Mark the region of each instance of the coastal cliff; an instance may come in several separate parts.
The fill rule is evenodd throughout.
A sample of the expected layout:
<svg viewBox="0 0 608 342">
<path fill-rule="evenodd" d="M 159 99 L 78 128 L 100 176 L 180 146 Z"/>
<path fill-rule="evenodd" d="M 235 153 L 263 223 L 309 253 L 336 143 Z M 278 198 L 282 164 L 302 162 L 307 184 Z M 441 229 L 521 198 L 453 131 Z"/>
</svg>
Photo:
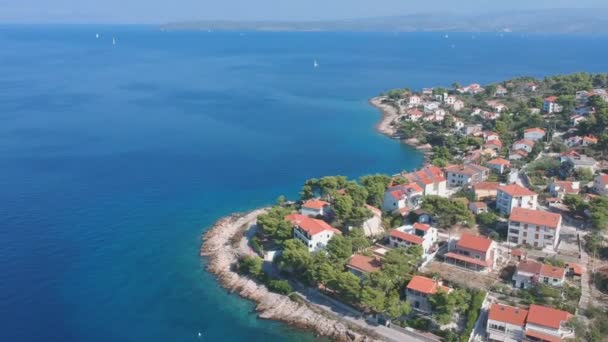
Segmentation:
<svg viewBox="0 0 608 342">
<path fill-rule="evenodd" d="M 297 303 L 286 296 L 270 292 L 265 286 L 235 272 L 233 267 L 242 253 L 241 241 L 246 230 L 255 223 L 257 216 L 265 212 L 265 209 L 259 209 L 245 214 L 235 214 L 219 219 L 204 236 L 200 253 L 202 257 L 208 258 L 207 270 L 215 275 L 222 287 L 256 303 L 256 310 L 260 318 L 281 321 L 298 328 L 313 330 L 320 335 L 325 336 L 337 341 L 374 341 L 374 339 L 354 331 L 341 321 L 331 317 L 320 309 L 303 301 Z"/>
</svg>

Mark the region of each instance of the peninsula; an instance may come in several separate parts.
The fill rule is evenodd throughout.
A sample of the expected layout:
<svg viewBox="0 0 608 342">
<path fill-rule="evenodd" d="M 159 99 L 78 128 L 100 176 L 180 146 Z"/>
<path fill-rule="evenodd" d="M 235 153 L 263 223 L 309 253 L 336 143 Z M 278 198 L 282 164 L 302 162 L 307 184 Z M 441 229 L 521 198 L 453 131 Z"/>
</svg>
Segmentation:
<svg viewBox="0 0 608 342">
<path fill-rule="evenodd" d="M 474 84 L 435 88 L 390 90 L 369 101 L 384 113 L 377 130 L 427 152 L 429 163 L 416 170 L 398 170 L 392 175 L 366 175 L 354 181 L 340 175 L 307 180 L 295 202 L 280 196 L 274 206 L 221 219 L 205 234 L 200 256 L 208 258 L 208 270 L 216 276 L 223 287 L 255 302 L 259 317 L 281 321 L 341 341 L 466 341 L 475 340 L 558 341 L 573 339 L 600 341 L 606 333 L 608 286 L 608 161 L 608 74 L 576 74 L 538 79 L 523 77 L 487 85 Z"/>
</svg>

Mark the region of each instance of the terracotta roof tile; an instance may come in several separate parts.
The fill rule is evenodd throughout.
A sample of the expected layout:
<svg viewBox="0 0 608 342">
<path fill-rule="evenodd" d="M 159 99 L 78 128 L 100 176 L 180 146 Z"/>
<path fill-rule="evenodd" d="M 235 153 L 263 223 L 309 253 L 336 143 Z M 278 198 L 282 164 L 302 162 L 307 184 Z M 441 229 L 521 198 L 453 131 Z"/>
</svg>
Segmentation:
<svg viewBox="0 0 608 342">
<path fill-rule="evenodd" d="M 497 190 L 504 192 L 513 197 L 529 196 L 533 196 L 537 195 L 536 193 L 532 191 L 517 184 L 509 184 L 511 185 L 500 186 Z"/>
<path fill-rule="evenodd" d="M 490 160 L 488 163 L 488 164 L 495 165 L 510 165 L 510 161 L 507 160 L 502 158 L 495 158 L 497 159 Z"/>
<path fill-rule="evenodd" d="M 559 329 L 562 323 L 568 321 L 572 315 L 568 312 L 552 308 L 532 304 L 529 309 L 529 312 L 527 322 L 530 323 L 554 329 Z"/>
<path fill-rule="evenodd" d="M 449 288 L 441 285 L 436 281 L 432 279 L 426 277 L 420 276 L 414 276 L 407 286 L 407 289 L 416 291 L 427 294 L 433 294 L 437 293 L 440 289 L 446 292 L 450 292 L 452 290 Z"/>
<path fill-rule="evenodd" d="M 308 217 L 308 216 L 297 214 L 291 214 L 287 216 L 286 215 L 285 220 L 291 222 L 299 227 L 308 233 L 312 236 L 316 235 L 325 231 L 331 231 L 335 233 L 341 234 L 341 231 L 333 227 L 324 221 Z"/>
<path fill-rule="evenodd" d="M 465 248 L 485 253 L 489 250 L 493 242 L 492 240 L 484 237 L 478 236 L 473 235 L 465 233 L 461 237 L 457 244 L 457 248 Z"/>
<path fill-rule="evenodd" d="M 354 268 L 367 273 L 379 271 L 382 265 L 380 260 L 376 258 L 366 256 L 362 255 L 355 255 L 348 261 L 347 266 Z"/>
<path fill-rule="evenodd" d="M 495 303 L 490 307 L 488 319 L 513 325 L 523 327 L 525 324 L 526 318 L 528 314 L 527 310 L 510 306 Z"/>
<path fill-rule="evenodd" d="M 549 265 L 543 264 L 540 270 L 540 275 L 547 277 L 555 278 L 558 279 L 562 279 L 565 275 L 566 270 L 563 268 L 553 266 Z"/>
<path fill-rule="evenodd" d="M 415 244 L 420 245 L 424 242 L 424 238 L 415 235 L 403 232 L 397 229 L 395 229 L 391 231 L 390 236 L 396 238 Z"/>
<path fill-rule="evenodd" d="M 325 201 L 316 199 L 312 199 L 303 203 L 302 207 L 305 208 L 317 210 L 319 210 L 328 205 L 329 205 L 329 203 Z"/>
<path fill-rule="evenodd" d="M 561 221 L 561 215 L 540 210 L 536 210 L 521 208 L 514 208 L 511 213 L 509 220 L 526 224 L 531 224 L 556 229 Z"/>
</svg>

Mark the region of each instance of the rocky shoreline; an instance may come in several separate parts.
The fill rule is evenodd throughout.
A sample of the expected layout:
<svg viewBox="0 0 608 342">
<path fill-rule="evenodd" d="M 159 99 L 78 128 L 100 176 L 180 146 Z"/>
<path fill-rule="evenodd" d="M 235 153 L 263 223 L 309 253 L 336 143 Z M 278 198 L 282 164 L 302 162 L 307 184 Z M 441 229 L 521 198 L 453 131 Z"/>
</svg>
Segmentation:
<svg viewBox="0 0 608 342">
<path fill-rule="evenodd" d="M 371 338 L 355 331 L 343 322 L 330 316 L 317 307 L 302 301 L 293 301 L 289 297 L 270 292 L 265 286 L 235 272 L 233 268 L 239 257 L 243 252 L 239 246 L 245 231 L 254 224 L 258 215 L 264 213 L 266 209 L 259 209 L 243 214 L 234 214 L 220 219 L 204 235 L 200 253 L 201 257 L 208 258 L 207 270 L 216 276 L 221 286 L 231 292 L 256 303 L 256 310 L 259 318 L 281 321 L 298 328 L 312 330 L 320 335 L 325 336 L 337 341 L 375 341 Z"/>
<path fill-rule="evenodd" d="M 427 158 L 433 146 L 427 145 L 421 145 L 420 142 L 415 139 L 404 140 L 399 137 L 397 128 L 393 124 L 401 115 L 397 109 L 390 105 L 382 103 L 383 97 L 375 97 L 369 100 L 370 104 L 379 110 L 382 114 L 381 120 L 377 123 L 376 128 L 379 132 L 391 138 L 400 140 L 401 142 L 410 146 L 425 154 Z"/>
</svg>

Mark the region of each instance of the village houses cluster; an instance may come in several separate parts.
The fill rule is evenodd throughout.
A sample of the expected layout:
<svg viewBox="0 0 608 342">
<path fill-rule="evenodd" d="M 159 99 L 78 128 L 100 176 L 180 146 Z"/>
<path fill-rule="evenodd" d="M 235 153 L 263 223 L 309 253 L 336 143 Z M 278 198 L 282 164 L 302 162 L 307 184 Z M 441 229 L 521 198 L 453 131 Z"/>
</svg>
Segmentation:
<svg viewBox="0 0 608 342">
<path fill-rule="evenodd" d="M 377 240 L 367 252 L 353 255 L 347 263 L 348 270 L 360 278 L 381 269 L 384 256 L 390 249 L 420 246 L 423 254 L 419 269 L 421 273 L 413 276 L 403 291 L 403 295 L 415 311 L 421 314 L 431 314 L 433 310 L 428 298 L 442 291 L 448 294 L 453 290 L 438 277 L 424 274 L 425 267 L 432 263 L 439 263 L 450 269 L 473 274 L 496 274 L 507 265 L 515 266 L 507 285 L 515 291 L 522 291 L 542 285 L 557 288 L 565 286 L 569 279 L 579 279 L 586 271 L 586 266 L 573 263 L 558 267 L 527 256 L 526 249 L 543 251 L 548 254 L 556 254 L 561 248 L 561 234 L 564 220 L 560 212 L 551 210 L 548 202 L 559 201 L 569 194 L 579 194 L 584 186 L 596 196 L 608 196 L 608 175 L 604 174 L 598 161 L 581 153 L 578 148 L 598 143 L 597 138 L 590 136 L 572 136 L 564 142 L 571 149 L 554 157 L 565 168 L 573 170 L 587 169 L 595 175 L 590 185 L 575 181 L 553 180 L 546 190 L 552 197 L 541 200 L 538 193 L 531 189 L 521 175 L 522 169 L 514 170 L 512 163 L 527 158 L 538 143 L 551 141 L 553 133 L 542 127 L 530 127 L 509 147 L 507 156 L 498 133 L 484 130 L 482 124 L 466 124 L 457 118 L 454 122 L 454 134 L 481 138 L 484 144 L 477 150 L 463 152 L 462 163 L 440 167 L 428 164 L 417 170 L 395 174 L 384 194 L 381 207 L 366 206 L 374 215 L 363 224 L 366 236 Z M 560 341 L 574 336 L 574 331 L 566 326 L 573 314 L 556 308 L 539 305 L 515 306 L 502 303 L 494 297 L 488 305 L 485 338 L 490 341 Z M 488 110 L 468 107 L 458 94 L 477 94 L 485 90 L 478 83 L 456 89 L 455 93 L 437 93 L 427 88 L 418 94 L 411 94 L 399 101 L 401 120 L 442 122 L 450 111 L 469 111 L 471 116 L 479 116 L 485 120 L 495 120 L 509 111 L 500 99 L 508 94 L 507 88 L 498 86 L 492 99 L 486 102 Z M 476 216 L 492 212 L 501 217 L 507 236 L 500 242 L 476 232 L 461 232 L 449 233 L 435 225 L 435 215 L 422 209 L 421 205 L 427 196 L 450 198 L 461 192 L 468 192 L 474 200 L 465 200 L 467 208 Z M 342 232 L 324 221 L 323 217 L 332 210 L 330 202 L 318 198 L 304 202 L 299 212 L 285 218 L 294 225 L 293 237 L 302 241 L 312 253 L 325 248 L 333 236 Z M 563 110 L 554 96 L 548 96 L 538 110 L 547 116 Z M 387 232 L 382 228 L 383 216 L 402 217 L 402 225 Z M 608 97 L 603 90 L 576 92 L 577 101 L 583 101 L 593 95 Z M 579 110 L 572 115 L 572 126 L 579 123 L 594 109 L 588 108 Z M 537 84 L 530 82 L 524 86 L 528 92 L 537 92 Z M 489 181 L 490 177 L 502 179 Z"/>
</svg>

